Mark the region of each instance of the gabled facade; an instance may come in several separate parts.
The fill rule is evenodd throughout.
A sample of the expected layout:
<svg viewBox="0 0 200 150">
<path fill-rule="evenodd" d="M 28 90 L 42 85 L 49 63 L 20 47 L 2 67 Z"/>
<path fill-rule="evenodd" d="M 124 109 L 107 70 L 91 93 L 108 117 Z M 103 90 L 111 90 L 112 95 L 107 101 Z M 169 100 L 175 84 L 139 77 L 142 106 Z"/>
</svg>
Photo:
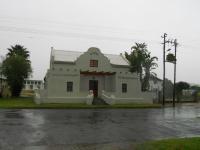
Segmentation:
<svg viewBox="0 0 200 150">
<path fill-rule="evenodd" d="M 148 103 L 152 103 L 153 93 L 145 93 L 141 92 L 141 86 L 137 74 L 129 72 L 129 64 L 127 60 L 121 54 L 119 55 L 103 54 L 98 48 L 92 47 L 85 52 L 64 51 L 60 50 L 55 50 L 53 47 L 51 51 L 50 63 L 50 67 L 47 72 L 44 85 L 45 90 L 40 90 L 36 95 L 36 102 L 41 103 L 61 103 L 59 102 L 68 103 L 86 103 L 91 104 L 94 97 L 99 97 L 103 99 L 109 104 L 122 103 L 141 102 Z"/>
</svg>

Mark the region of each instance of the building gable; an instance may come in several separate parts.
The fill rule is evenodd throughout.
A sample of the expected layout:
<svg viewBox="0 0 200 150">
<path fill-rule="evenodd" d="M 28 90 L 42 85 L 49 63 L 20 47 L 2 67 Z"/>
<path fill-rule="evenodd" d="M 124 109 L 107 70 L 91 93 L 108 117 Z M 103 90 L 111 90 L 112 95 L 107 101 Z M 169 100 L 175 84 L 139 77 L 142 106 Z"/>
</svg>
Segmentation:
<svg viewBox="0 0 200 150">
<path fill-rule="evenodd" d="M 81 71 L 98 71 L 96 72 L 100 71 L 107 72 L 112 70 L 111 64 L 109 59 L 102 53 L 101 52 L 98 48 L 92 47 L 88 49 L 88 51 L 79 56 L 75 62 L 77 66 L 77 67 L 81 69 Z"/>
<path fill-rule="evenodd" d="M 84 52 L 72 51 L 58 50 L 57 50 L 52 47 L 51 50 L 51 57 L 50 64 L 55 63 L 75 63 L 78 58 L 82 55 L 84 54 Z M 129 66 L 129 64 L 128 60 L 124 57 L 123 58 L 122 54 L 118 55 L 110 54 L 104 54 L 102 53 L 101 52 L 98 48 L 92 47 L 90 48 L 89 48 L 87 52 L 85 52 L 86 53 L 90 51 L 91 51 L 92 54 L 90 55 L 100 54 L 100 53 L 105 56 L 109 60 L 110 64 L 120 66 Z"/>
</svg>

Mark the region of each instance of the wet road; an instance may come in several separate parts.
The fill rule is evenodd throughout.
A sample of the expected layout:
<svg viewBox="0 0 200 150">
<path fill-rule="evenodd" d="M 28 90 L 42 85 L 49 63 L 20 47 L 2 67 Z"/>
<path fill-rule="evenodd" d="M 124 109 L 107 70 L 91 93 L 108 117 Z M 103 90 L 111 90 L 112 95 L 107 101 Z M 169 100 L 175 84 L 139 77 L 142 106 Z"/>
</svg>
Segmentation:
<svg viewBox="0 0 200 150">
<path fill-rule="evenodd" d="M 200 106 L 199 104 L 195 106 L 180 106 L 174 109 L 173 108 L 155 109 L 91 109 L 53 110 L 44 109 L 42 110 L 32 110 L 28 109 L 18 110 L 0 109 L 0 149 L 5 150 L 81 150 L 120 150 L 131 149 L 135 143 L 151 139 L 159 139 L 173 137 L 181 137 L 200 136 Z"/>
</svg>

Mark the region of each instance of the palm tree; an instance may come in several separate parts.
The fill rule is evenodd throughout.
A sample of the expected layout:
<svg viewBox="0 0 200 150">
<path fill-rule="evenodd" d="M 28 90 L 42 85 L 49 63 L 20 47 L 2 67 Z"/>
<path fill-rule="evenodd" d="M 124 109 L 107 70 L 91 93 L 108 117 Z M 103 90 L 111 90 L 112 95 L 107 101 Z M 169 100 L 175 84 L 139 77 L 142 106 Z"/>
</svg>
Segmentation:
<svg viewBox="0 0 200 150">
<path fill-rule="evenodd" d="M 5 76 L 7 78 L 7 82 L 10 88 L 12 95 L 12 96 L 17 97 L 19 96 L 21 91 L 23 87 L 24 80 L 30 76 L 32 72 L 31 63 L 31 62 L 29 59 L 30 56 L 28 51 L 23 46 L 19 45 L 14 45 L 16 46 L 11 46 L 11 48 L 8 48 L 8 52 L 6 56 L 6 58 L 3 62 L 2 68 L 2 72 Z"/>
<path fill-rule="evenodd" d="M 147 58 L 149 54 L 148 52 L 146 43 L 135 43 L 135 47 L 134 45 L 131 49 L 132 51 L 130 55 L 126 52 L 125 53 L 126 58 L 129 60 L 131 68 L 130 69 L 131 72 L 137 72 L 137 74 L 139 74 L 141 84 L 142 83 L 143 67 L 143 63 L 144 63 L 146 58 Z"/>
<path fill-rule="evenodd" d="M 156 64 L 155 59 L 156 61 L 159 59 L 156 57 L 150 57 L 150 52 L 149 55 L 148 53 L 149 57 L 145 59 L 144 63 L 143 64 L 144 71 L 145 73 L 144 78 L 142 84 L 142 91 L 146 91 L 148 90 L 150 85 L 149 84 L 149 79 L 152 78 L 156 77 L 156 73 L 155 73 L 151 71 L 157 68 L 155 67 L 158 67 L 157 63 Z"/>
<path fill-rule="evenodd" d="M 15 46 L 11 46 L 11 48 L 8 48 L 9 53 L 8 51 L 7 56 L 7 57 L 16 56 L 16 55 L 21 56 L 27 60 L 28 61 L 29 61 L 28 58 L 30 57 L 29 50 L 28 52 L 26 48 L 23 47 L 25 46 L 18 45 L 16 44 Z"/>
<path fill-rule="evenodd" d="M 132 72 L 136 72 L 139 76 L 141 84 L 142 85 L 141 88 L 142 91 L 145 91 L 149 89 L 149 81 L 150 77 L 155 77 L 156 75 L 152 70 L 156 68 L 158 65 L 154 61 L 158 59 L 157 57 L 151 57 L 151 53 L 147 51 L 147 44 L 145 43 L 135 43 L 135 45 L 130 49 L 132 50 L 130 54 L 129 55 L 126 51 L 125 54 L 125 56 L 129 62 L 130 64 L 130 71 Z"/>
</svg>

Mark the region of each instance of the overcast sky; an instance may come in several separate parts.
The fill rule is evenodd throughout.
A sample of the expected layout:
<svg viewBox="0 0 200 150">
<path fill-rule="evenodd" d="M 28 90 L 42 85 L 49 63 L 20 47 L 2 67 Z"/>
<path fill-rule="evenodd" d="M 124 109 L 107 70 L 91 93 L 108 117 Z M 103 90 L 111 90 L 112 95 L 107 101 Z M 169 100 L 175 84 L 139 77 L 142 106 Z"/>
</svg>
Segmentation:
<svg viewBox="0 0 200 150">
<path fill-rule="evenodd" d="M 124 51 L 130 52 L 130 48 L 137 42 L 146 42 L 151 53 L 159 58 L 158 64 L 159 68 L 155 70 L 159 78 L 162 78 L 162 60 L 162 40 L 161 36 L 165 31 L 168 35 L 168 39 L 177 38 L 179 45 L 177 53 L 177 80 L 200 84 L 200 23 L 200 0 L 0 0 L 0 55 L 6 55 L 7 49 L 11 45 L 19 44 L 23 45 L 30 51 L 33 70 L 33 79 L 43 79 L 48 68 L 49 68 L 50 50 L 52 46 L 56 49 L 70 50 L 75 51 L 85 51 L 90 47 L 98 47 L 103 53 L 114 54 L 124 53 Z M 171 64 L 167 64 L 166 77 L 173 80 L 173 69 Z"/>
</svg>

